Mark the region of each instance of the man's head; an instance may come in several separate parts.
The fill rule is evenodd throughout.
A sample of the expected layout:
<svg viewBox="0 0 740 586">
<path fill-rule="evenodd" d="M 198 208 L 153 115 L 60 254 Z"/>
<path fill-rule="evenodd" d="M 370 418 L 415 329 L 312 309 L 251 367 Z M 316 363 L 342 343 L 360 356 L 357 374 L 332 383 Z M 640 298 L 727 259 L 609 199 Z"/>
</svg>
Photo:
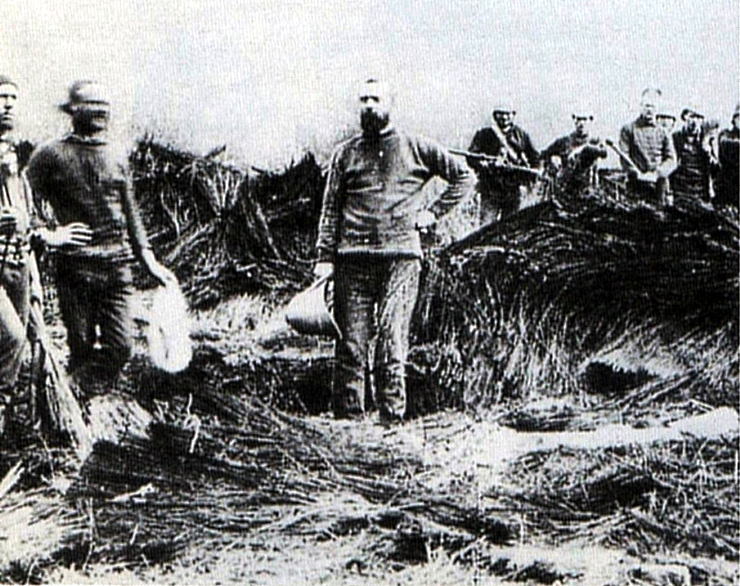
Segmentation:
<svg viewBox="0 0 740 586">
<path fill-rule="evenodd" d="M 110 100 L 104 87 L 96 82 L 87 80 L 75 81 L 70 87 L 68 101 L 59 107 L 72 117 L 72 124 L 76 133 L 83 135 L 89 135 L 107 131 L 110 112 Z"/>
<path fill-rule="evenodd" d="M 387 85 L 377 79 L 371 78 L 362 83 L 358 92 L 358 103 L 361 125 L 364 135 L 377 136 L 384 128 L 388 126 L 390 119 L 390 114 L 393 104 L 393 97 Z"/>
<path fill-rule="evenodd" d="M 740 129 L 740 104 L 739 102 L 736 106 L 731 120 L 733 128 L 738 129 Z"/>
<path fill-rule="evenodd" d="M 493 119 L 500 129 L 505 132 L 509 131 L 512 127 L 516 111 L 511 103 L 505 102 L 500 102 L 493 107 L 492 114 Z"/>
<path fill-rule="evenodd" d="M 593 121 L 593 116 L 590 111 L 581 108 L 576 110 L 572 113 L 572 117 L 575 129 L 575 133 L 579 136 L 588 136 L 590 132 L 591 124 Z"/>
<path fill-rule="evenodd" d="M 18 96 L 18 86 L 8 77 L 0 74 L 0 136 L 12 131 L 15 125 L 15 116 L 14 112 L 16 103 Z"/>
<path fill-rule="evenodd" d="M 655 121 L 656 113 L 660 105 L 662 93 L 658 88 L 647 88 L 642 92 L 640 106 L 640 114 L 643 120 L 650 123 L 654 123 Z"/>
<path fill-rule="evenodd" d="M 697 132 L 701 127 L 701 126 L 704 121 L 704 116 L 698 109 L 698 108 L 692 105 L 684 108 L 681 114 L 681 118 L 689 132 Z"/>
<path fill-rule="evenodd" d="M 676 119 L 675 115 L 669 112 L 661 111 L 656 114 L 656 123 L 663 128 L 669 132 L 672 132 L 675 125 Z"/>
</svg>

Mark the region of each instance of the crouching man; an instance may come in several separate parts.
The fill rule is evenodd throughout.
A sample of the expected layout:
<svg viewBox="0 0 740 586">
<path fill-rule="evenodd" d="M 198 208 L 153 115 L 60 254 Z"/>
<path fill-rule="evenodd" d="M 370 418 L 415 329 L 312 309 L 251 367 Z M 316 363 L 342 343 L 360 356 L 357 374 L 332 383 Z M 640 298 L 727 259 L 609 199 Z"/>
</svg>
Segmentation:
<svg viewBox="0 0 740 586">
<path fill-rule="evenodd" d="M 71 117 L 72 132 L 64 137 L 41 146 L 33 153 L 27 172 L 30 183 L 40 200 L 49 204 L 60 227 L 49 231 L 50 236 L 65 230 L 72 233 L 73 241 L 66 245 L 62 241 L 56 257 L 56 286 L 63 321 L 66 327 L 70 355 L 69 370 L 88 391 L 91 383 L 111 382 L 132 354 L 132 263 L 136 259 L 156 281 L 163 284 L 173 275 L 156 260 L 147 240 L 134 197 L 125 152 L 118 154 L 107 138 L 110 108 L 109 99 L 103 87 L 92 81 L 79 81 L 71 85 L 68 101 L 60 108 Z"/>
<path fill-rule="evenodd" d="M 376 400 L 382 422 L 399 422 L 406 414 L 405 367 L 408 353 L 410 322 L 418 291 L 422 254 L 419 232 L 429 229 L 470 191 L 475 181 L 465 164 L 434 142 L 407 134 L 390 124 L 392 98 L 384 83 L 371 79 L 362 84 L 358 97 L 362 132 L 339 146 L 333 154 L 322 206 L 317 245 L 318 261 L 314 272 L 319 277 L 333 274 L 335 282 L 334 312 L 342 337 L 336 343 L 336 360 L 333 381 L 332 408 L 336 418 L 361 418 L 364 414 L 365 377 L 369 349 L 374 343 Z M 447 188 L 427 210 L 422 188 L 435 175 L 449 182 Z"/>
</svg>

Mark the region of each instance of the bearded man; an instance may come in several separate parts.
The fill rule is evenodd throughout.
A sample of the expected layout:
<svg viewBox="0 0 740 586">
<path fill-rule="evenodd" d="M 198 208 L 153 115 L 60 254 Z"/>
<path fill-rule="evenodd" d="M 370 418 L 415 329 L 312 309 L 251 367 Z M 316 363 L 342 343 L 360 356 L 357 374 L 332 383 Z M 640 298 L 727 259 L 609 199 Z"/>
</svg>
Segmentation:
<svg viewBox="0 0 740 586">
<path fill-rule="evenodd" d="M 336 341 L 332 399 L 333 412 L 336 418 L 362 418 L 365 413 L 365 395 L 368 355 L 373 353 L 377 403 L 381 422 L 388 423 L 400 421 L 407 416 L 405 378 L 411 317 L 418 293 L 422 252 L 419 232 L 427 229 L 465 197 L 474 181 L 465 164 L 435 142 L 395 129 L 390 120 L 393 99 L 387 87 L 378 80 L 371 79 L 363 83 L 357 96 L 362 132 L 340 145 L 333 154 L 322 206 L 317 243 L 318 259 L 314 272 L 319 278 L 333 275 L 335 284 L 334 313 L 342 336 Z M 447 181 L 448 187 L 430 207 L 425 206 L 424 185 L 435 175 Z M 369 352 L 372 343 L 375 351 Z"/>
</svg>

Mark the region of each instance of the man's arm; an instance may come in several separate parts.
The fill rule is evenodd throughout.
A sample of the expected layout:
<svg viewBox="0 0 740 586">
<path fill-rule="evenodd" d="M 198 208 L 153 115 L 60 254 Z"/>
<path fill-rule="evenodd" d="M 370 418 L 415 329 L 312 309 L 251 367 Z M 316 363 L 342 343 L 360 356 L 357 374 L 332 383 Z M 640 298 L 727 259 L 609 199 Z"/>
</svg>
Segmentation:
<svg viewBox="0 0 740 586">
<path fill-rule="evenodd" d="M 428 210 L 438 220 L 447 213 L 471 191 L 475 183 L 475 178 L 466 164 L 462 160 L 452 155 L 442 146 L 430 141 L 419 140 L 419 151 L 423 161 L 426 165 L 430 172 L 430 176 L 438 176 L 447 181 L 448 186 Z"/>
<path fill-rule="evenodd" d="M 628 125 L 626 125 L 620 130 L 619 144 L 619 148 L 622 152 L 631 157 L 632 134 Z M 628 163 L 620 156 L 620 164 L 625 171 L 631 171 L 632 169 Z"/>
<path fill-rule="evenodd" d="M 675 146 L 672 137 L 666 132 L 663 137 L 661 148 L 662 148 L 662 159 L 656 170 L 658 177 L 667 178 L 677 167 L 677 159 Z"/>
<path fill-rule="evenodd" d="M 340 197 L 342 186 L 341 150 L 339 147 L 332 155 L 322 201 L 322 206 L 318 229 L 317 246 L 317 259 L 319 263 L 333 263 L 338 242 L 338 230 L 340 218 Z"/>
<path fill-rule="evenodd" d="M 540 154 L 536 148 L 535 148 L 531 138 L 527 132 L 522 131 L 523 145 L 523 151 L 527 161 L 530 167 L 535 168 L 540 167 Z"/>
</svg>

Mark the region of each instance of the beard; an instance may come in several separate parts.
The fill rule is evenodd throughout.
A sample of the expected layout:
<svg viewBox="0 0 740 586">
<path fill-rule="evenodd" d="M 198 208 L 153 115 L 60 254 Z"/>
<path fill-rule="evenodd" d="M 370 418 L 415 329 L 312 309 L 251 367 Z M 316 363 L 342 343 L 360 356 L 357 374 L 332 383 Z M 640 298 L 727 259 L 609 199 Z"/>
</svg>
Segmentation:
<svg viewBox="0 0 740 586">
<path fill-rule="evenodd" d="M 380 114 L 362 111 L 360 119 L 363 134 L 371 136 L 376 136 L 389 124 L 389 113 Z"/>
</svg>

